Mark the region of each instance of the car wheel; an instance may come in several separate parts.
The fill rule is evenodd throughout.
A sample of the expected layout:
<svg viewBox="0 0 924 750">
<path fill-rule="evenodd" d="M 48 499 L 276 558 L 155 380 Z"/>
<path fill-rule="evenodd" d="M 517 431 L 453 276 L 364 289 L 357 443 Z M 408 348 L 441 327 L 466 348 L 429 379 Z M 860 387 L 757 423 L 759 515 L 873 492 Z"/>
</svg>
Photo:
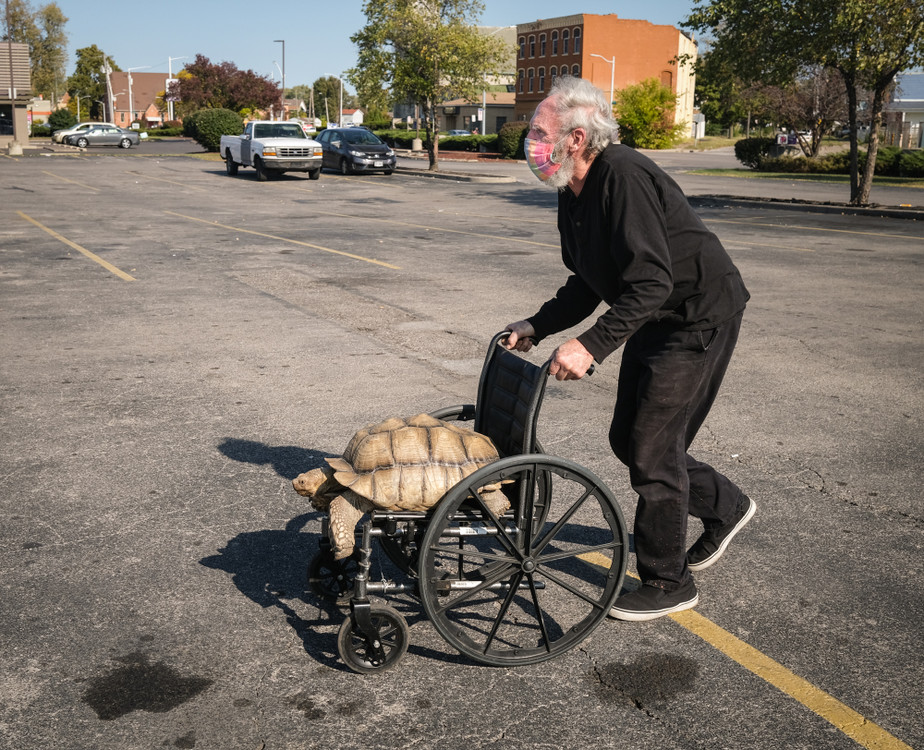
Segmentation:
<svg viewBox="0 0 924 750">
<path fill-rule="evenodd" d="M 312 180 L 318 180 L 320 177 L 321 170 L 320 168 L 315 170 L 311 170 L 309 173 L 309 179 Z"/>
<path fill-rule="evenodd" d="M 225 160 L 226 172 L 229 176 L 233 176 L 237 175 L 239 165 L 235 162 L 234 162 L 230 151 L 227 151 Z"/>
<path fill-rule="evenodd" d="M 120 142 L 119 146 L 124 149 L 128 149 L 132 147 L 132 141 L 128 138 L 123 138 Z"/>
<path fill-rule="evenodd" d="M 348 175 L 352 173 L 352 168 L 350 164 L 346 158 L 342 158 L 340 162 L 340 170 L 342 175 Z"/>
<path fill-rule="evenodd" d="M 76 143 L 76 145 L 80 148 L 87 148 L 89 144 L 88 145 L 88 140 L 85 138 L 79 138 Z"/>
<path fill-rule="evenodd" d="M 257 180 L 263 182 L 268 181 L 269 177 L 267 170 L 266 170 L 262 161 L 259 157 L 254 160 L 254 167 L 256 172 Z"/>
</svg>

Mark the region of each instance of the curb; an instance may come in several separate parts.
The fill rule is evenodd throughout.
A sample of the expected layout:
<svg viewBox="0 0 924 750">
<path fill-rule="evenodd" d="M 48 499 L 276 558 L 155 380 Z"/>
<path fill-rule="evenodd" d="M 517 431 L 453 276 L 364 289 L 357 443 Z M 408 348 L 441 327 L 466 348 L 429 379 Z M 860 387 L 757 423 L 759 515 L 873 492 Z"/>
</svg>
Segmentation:
<svg viewBox="0 0 924 750">
<path fill-rule="evenodd" d="M 881 206 L 874 204 L 862 207 L 845 204 L 802 201 L 795 199 L 751 198 L 723 195 L 687 195 L 688 202 L 694 207 L 727 207 L 764 208 L 845 215 L 854 215 L 911 220 L 924 220 L 924 207 L 895 207 Z"/>
<path fill-rule="evenodd" d="M 441 171 L 433 172 L 426 169 L 422 169 L 403 167 L 396 167 L 393 173 L 410 176 L 434 179 L 438 179 L 451 180 L 459 182 L 486 183 L 513 183 L 517 182 L 517 178 L 510 176 L 501 176 L 473 173 L 451 172 Z"/>
</svg>

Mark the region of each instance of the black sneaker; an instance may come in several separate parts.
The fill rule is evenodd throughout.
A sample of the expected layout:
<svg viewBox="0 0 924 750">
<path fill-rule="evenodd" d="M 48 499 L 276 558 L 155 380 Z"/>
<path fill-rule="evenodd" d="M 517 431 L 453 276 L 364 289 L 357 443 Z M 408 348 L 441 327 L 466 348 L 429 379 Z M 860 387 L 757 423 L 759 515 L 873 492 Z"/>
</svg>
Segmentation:
<svg viewBox="0 0 924 750">
<path fill-rule="evenodd" d="M 714 564 L 722 555 L 733 538 L 747 523 L 753 516 L 756 510 L 756 503 L 745 496 L 746 504 L 742 504 L 731 521 L 727 524 L 706 530 L 687 552 L 687 564 L 690 570 L 699 571 L 707 568 Z"/>
<path fill-rule="evenodd" d="M 698 604 L 699 598 L 694 582 L 691 578 L 687 583 L 672 591 L 645 584 L 634 591 L 625 594 L 617 598 L 609 614 L 616 619 L 626 621 L 645 621 L 655 619 L 673 613 L 693 608 Z"/>
</svg>

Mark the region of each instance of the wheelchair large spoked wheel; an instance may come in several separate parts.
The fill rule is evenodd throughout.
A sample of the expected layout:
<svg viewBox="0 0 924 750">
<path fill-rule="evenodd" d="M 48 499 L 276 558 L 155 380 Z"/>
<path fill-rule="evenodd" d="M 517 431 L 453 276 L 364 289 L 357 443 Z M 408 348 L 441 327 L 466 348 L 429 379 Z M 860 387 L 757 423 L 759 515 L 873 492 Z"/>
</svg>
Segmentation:
<svg viewBox="0 0 924 750">
<path fill-rule="evenodd" d="M 475 472 L 451 489 L 436 507 L 421 543 L 418 577 L 423 607 L 437 631 L 459 652 L 479 662 L 497 666 L 529 665 L 556 657 L 584 640 L 606 617 L 622 585 L 628 556 L 628 538 L 622 513 L 610 490 L 590 471 L 566 459 L 542 454 L 508 456 Z M 512 517 L 495 518 L 478 498 L 478 488 L 500 481 L 509 482 L 520 499 Z"/>
</svg>

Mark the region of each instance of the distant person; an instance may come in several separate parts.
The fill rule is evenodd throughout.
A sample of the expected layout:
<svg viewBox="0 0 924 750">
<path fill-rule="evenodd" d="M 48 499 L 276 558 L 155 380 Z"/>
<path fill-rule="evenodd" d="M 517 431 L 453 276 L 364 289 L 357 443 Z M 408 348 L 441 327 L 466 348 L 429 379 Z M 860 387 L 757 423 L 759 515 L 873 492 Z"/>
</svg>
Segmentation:
<svg viewBox="0 0 924 750">
<path fill-rule="evenodd" d="M 559 191 L 558 222 L 564 263 L 571 274 L 558 292 L 531 317 L 508 325 L 507 347 L 527 352 L 535 342 L 583 322 L 605 301 L 606 311 L 582 334 L 561 344 L 551 355 L 550 373 L 560 380 L 581 379 L 593 361 L 600 362 L 624 344 L 609 442 L 616 456 L 629 468 L 631 483 L 638 496 L 633 539 L 642 586 L 617 598 L 610 615 L 621 620 L 649 620 L 696 606 L 699 597 L 691 572 L 707 569 L 722 556 L 731 540 L 753 516 L 757 506 L 735 484 L 710 466 L 691 457 L 687 452 L 713 403 L 735 347 L 748 294 L 739 273 L 716 236 L 709 232 L 691 208 L 677 184 L 649 159 L 629 147 L 612 143 L 617 128 L 604 94 L 586 80 L 560 76 L 535 111 L 526 143 L 527 163 L 539 179 Z M 686 549 L 688 515 L 700 519 L 705 530 L 690 549 Z"/>
</svg>

